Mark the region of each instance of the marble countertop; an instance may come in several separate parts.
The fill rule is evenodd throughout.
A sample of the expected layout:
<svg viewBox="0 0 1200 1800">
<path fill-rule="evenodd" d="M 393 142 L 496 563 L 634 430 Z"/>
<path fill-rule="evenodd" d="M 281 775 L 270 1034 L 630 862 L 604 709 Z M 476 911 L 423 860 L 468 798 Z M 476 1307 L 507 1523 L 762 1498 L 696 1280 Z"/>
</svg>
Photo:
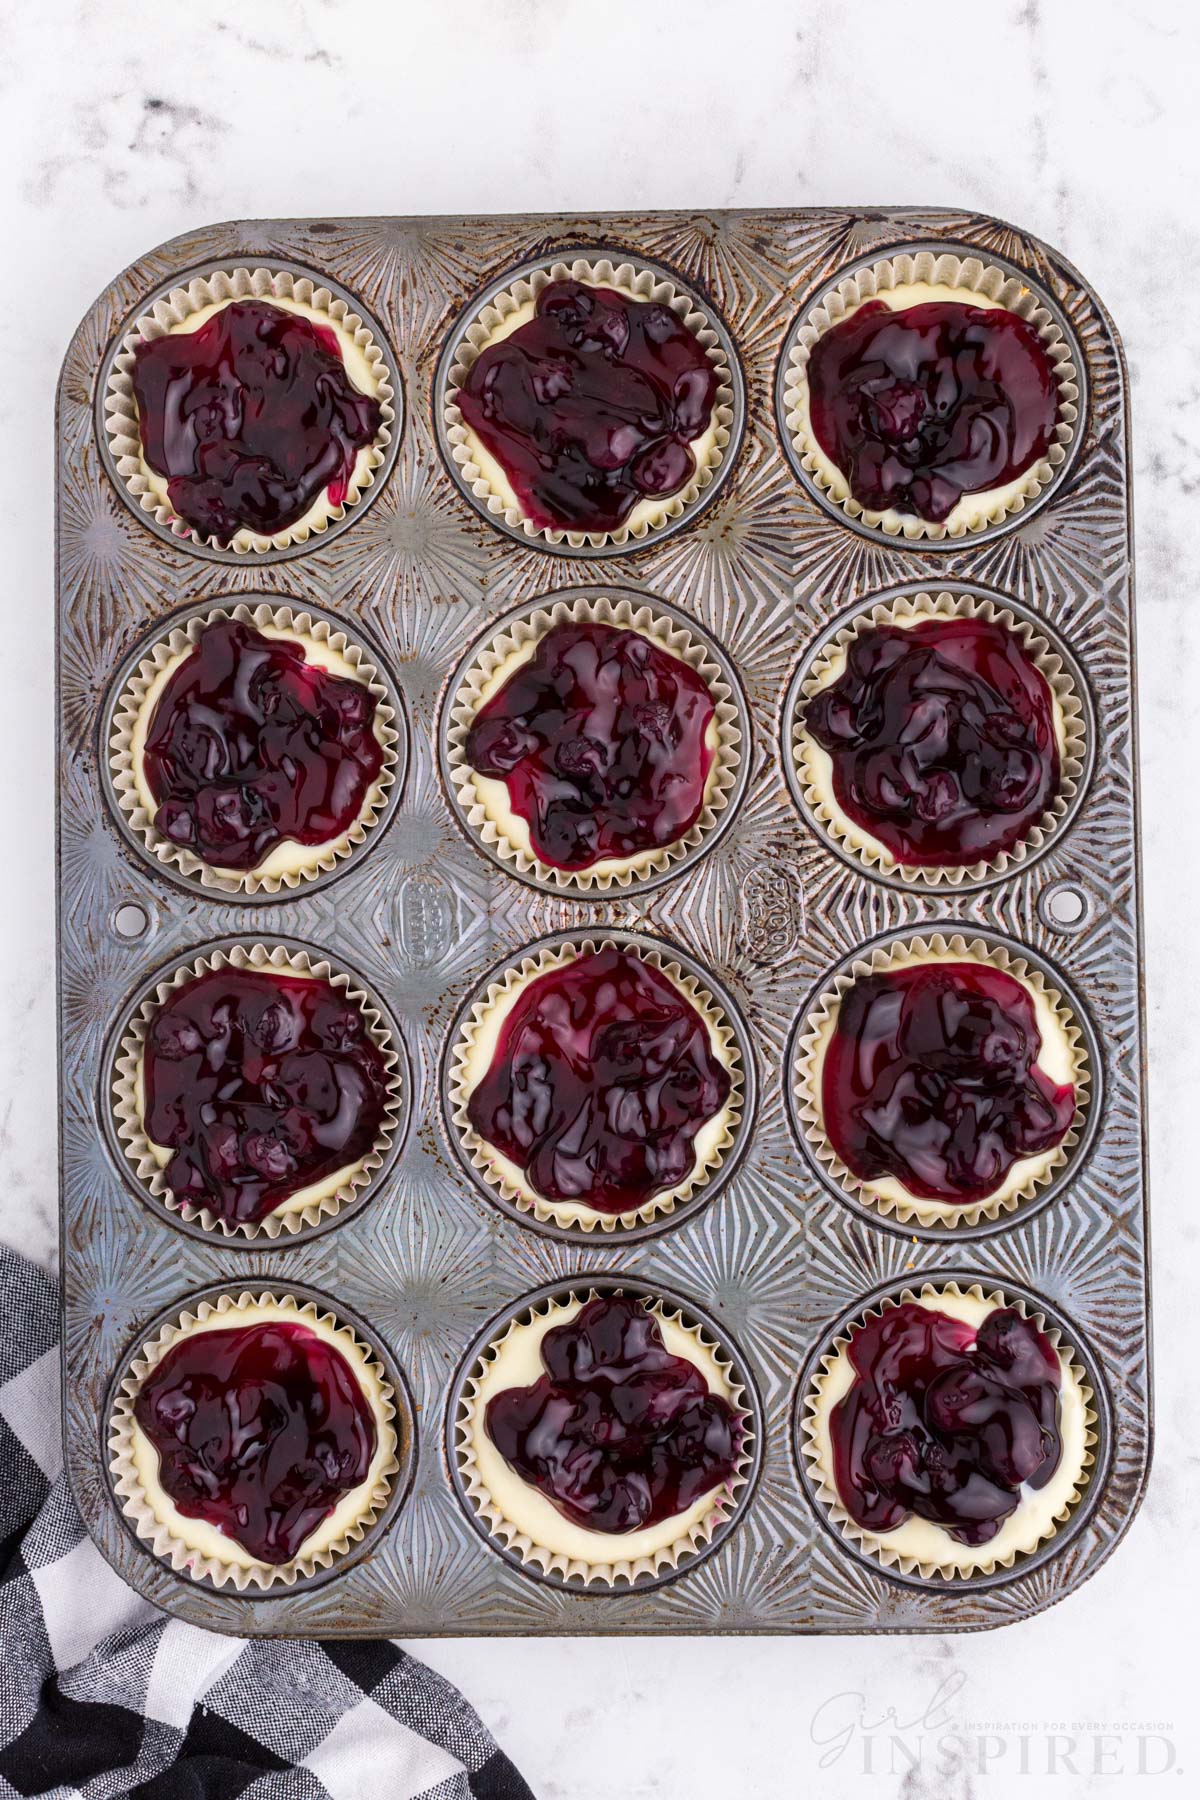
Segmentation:
<svg viewBox="0 0 1200 1800">
<path fill-rule="evenodd" d="M 1191 0 L 1167 0 L 1132 19 L 1124 4 L 934 0 L 901 16 L 893 4 L 694 0 L 690 8 L 532 0 L 361 7 L 344 0 L 272 0 L 153 14 L 127 0 L 50 0 L 36 8 L 0 0 L 0 183 L 14 291 L 0 386 L 2 483 L 12 502 L 3 582 L 8 652 L 0 663 L 6 743 L 5 814 L 16 866 L 0 890 L 7 928 L 0 936 L 0 1236 L 49 1265 L 55 1256 L 52 766 L 52 394 L 63 349 L 92 296 L 136 253 L 198 221 L 266 215 L 852 203 L 946 204 L 992 211 L 1044 235 L 1092 277 L 1123 332 L 1133 379 L 1143 806 L 1155 1224 L 1158 1451 L 1147 1502 L 1118 1555 L 1061 1608 L 998 1634 L 925 1639 L 439 1642 L 414 1648 L 463 1687 L 543 1797 L 709 1800 L 808 1793 L 954 1799 L 999 1788 L 1015 1796 L 1135 1793 L 1168 1767 L 1197 1779 L 1200 1730 L 1185 1661 L 1200 1593 L 1191 1538 L 1200 1409 L 1182 1329 L 1193 1312 L 1197 1223 L 1178 1118 L 1194 1105 L 1198 1036 L 1194 990 L 1173 964 L 1193 927 L 1199 715 L 1192 678 L 1200 678 L 1200 322 L 1191 291 L 1200 274 L 1200 149 L 1194 89 L 1200 22 Z"/>
</svg>

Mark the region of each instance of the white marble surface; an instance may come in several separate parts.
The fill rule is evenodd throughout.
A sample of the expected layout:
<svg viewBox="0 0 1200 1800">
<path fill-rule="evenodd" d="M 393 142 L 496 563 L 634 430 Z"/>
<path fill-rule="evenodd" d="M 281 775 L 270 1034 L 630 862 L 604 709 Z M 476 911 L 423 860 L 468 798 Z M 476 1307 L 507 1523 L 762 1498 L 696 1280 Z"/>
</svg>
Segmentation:
<svg viewBox="0 0 1200 1800">
<path fill-rule="evenodd" d="M 1148 1502 L 1118 1556 L 1062 1608 L 1001 1634 L 943 1639 L 434 1643 L 422 1652 L 465 1688 L 544 1797 L 905 1796 L 1135 1794 L 1163 1779 L 1177 1795 L 1200 1784 L 1200 1730 L 1185 1655 L 1194 1651 L 1197 1394 L 1195 1368 L 1196 1201 L 1186 1131 L 1197 1075 L 1196 991 L 1176 960 L 1195 927 L 1196 770 L 1200 763 L 1200 411 L 1198 17 L 1193 0 L 1132 9 L 1116 0 L 956 0 L 647 5 L 646 0 L 493 0 L 486 6 L 298 0 L 151 9 L 128 0 L 0 0 L 0 182 L 11 298 L 0 357 L 0 486 L 10 499 L 0 584 L 8 625 L 0 672 L 9 875 L 0 888 L 8 928 L 0 935 L 0 1235 L 48 1263 L 54 1258 L 51 402 L 61 352 L 90 299 L 134 254 L 196 222 L 230 216 L 841 202 L 943 203 L 989 209 L 1042 233 L 1093 277 L 1124 333 L 1134 385 L 1148 983 L 1152 1060 L 1159 1446 Z M 1181 1776 L 1137 1774 L 1137 1727 L 1164 1732 Z M 969 1723 L 964 1746 L 936 1747 L 951 1720 Z M 866 1724 L 823 1749 L 814 1742 L 857 1717 Z M 1169 1755 L 1158 1739 L 1146 1751 L 1150 1769 Z"/>
</svg>

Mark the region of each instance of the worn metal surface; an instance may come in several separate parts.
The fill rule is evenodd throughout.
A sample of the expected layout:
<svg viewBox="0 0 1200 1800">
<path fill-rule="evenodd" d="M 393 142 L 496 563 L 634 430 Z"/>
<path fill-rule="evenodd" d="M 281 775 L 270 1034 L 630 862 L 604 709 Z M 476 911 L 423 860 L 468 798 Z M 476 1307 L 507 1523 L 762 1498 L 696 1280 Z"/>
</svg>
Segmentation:
<svg viewBox="0 0 1200 1800">
<path fill-rule="evenodd" d="M 768 1632 L 975 1628 L 1030 1614 L 1070 1591 L 1109 1554 L 1137 1506 L 1148 1465 L 1150 1425 L 1127 418 L 1124 367 L 1110 320 L 1076 272 L 1035 239 L 986 217 L 942 212 L 824 210 L 627 216 L 255 222 L 206 227 L 151 252 L 115 280 L 87 314 L 66 356 L 58 412 L 60 970 L 65 1434 L 71 1477 L 90 1532 L 129 1583 L 177 1615 L 231 1632 L 281 1634 Z M 531 1292 L 577 1274 L 624 1275 L 691 1301 L 729 1337 L 761 1401 L 765 1443 L 759 1479 L 736 1527 L 693 1569 L 644 1591 L 580 1595 L 514 1568 L 470 1524 L 446 1464 L 446 1405 L 464 1354 L 486 1324 Z M 754 1044 L 758 1096 L 752 1140 L 721 1192 L 631 1240 L 581 1241 L 522 1222 L 481 1193 L 447 1145 L 439 1085 L 444 1038 L 464 999 L 496 961 L 551 933 L 583 926 L 631 929 L 679 946 L 729 990 Z M 752 716 L 751 772 L 735 816 L 700 858 L 664 882 L 602 902 L 553 897 L 506 875 L 463 835 L 438 776 L 438 709 L 446 677 L 490 621 L 541 596 L 599 584 L 660 597 L 706 628 L 736 665 Z M 300 1283 L 358 1315 L 406 1376 L 418 1425 L 413 1483 L 388 1528 L 337 1577 L 266 1600 L 223 1595 L 175 1576 L 133 1538 L 113 1506 L 102 1445 L 104 1400 L 114 1374 L 156 1316 L 206 1287 Z M 1028 946 L 1062 972 L 1085 1008 L 1104 1059 L 1102 1104 L 1091 1146 L 1055 1193 L 981 1233 L 897 1230 L 828 1192 L 798 1148 L 785 1101 L 789 1039 L 805 995 L 832 965 L 878 936 L 927 923 L 989 932 Z M 1095 770 L 1071 827 L 1009 878 L 965 891 L 926 894 L 864 877 L 830 849 L 798 814 L 780 756 L 786 693 L 804 655 L 834 617 L 893 587 L 949 582 L 1014 599 L 1065 641 L 1084 677 L 1096 726 Z M 138 1194 L 102 1123 L 112 1027 L 149 976 L 228 936 L 303 941 L 358 973 L 382 996 L 404 1037 L 413 1073 L 411 1125 L 400 1156 L 366 1202 L 298 1246 L 251 1250 L 182 1231 Z M 941 1272 L 1003 1286 L 1047 1304 L 1101 1384 L 1102 1460 L 1083 1507 L 1050 1549 L 993 1583 L 902 1582 L 857 1557 L 814 1516 L 796 1462 L 792 1430 L 801 1371 L 841 1315 L 888 1289 Z M 674 529 L 618 556 L 562 555 L 519 542 L 481 516 L 448 473 L 437 445 L 435 375 L 445 343 L 470 297 L 533 256 L 583 246 L 658 260 L 701 295 L 724 320 L 745 378 L 745 437 L 716 494 Z M 1041 503 L 982 537 L 940 546 L 883 542 L 828 511 L 795 472 L 777 421 L 779 359 L 804 301 L 849 264 L 919 242 L 969 247 L 1027 270 L 1058 306 L 1082 349 L 1089 404 L 1074 462 Z M 214 896 L 148 862 L 114 819 L 103 777 L 105 723 L 115 674 L 148 634 L 180 609 L 254 595 L 324 609 L 371 639 L 404 697 L 410 740 L 405 789 L 386 826 L 334 877 L 267 904 Z M 394 462 L 341 530 L 265 559 L 196 552 L 156 531 L 114 485 L 96 422 L 106 354 L 152 293 L 192 269 L 239 263 L 297 266 L 335 279 L 377 322 L 401 377 L 404 413 Z M 1063 885 L 1084 896 L 1083 919 L 1056 926 L 1050 900 Z M 148 929 L 131 939 L 114 922 L 129 903 L 143 909 Z"/>
</svg>

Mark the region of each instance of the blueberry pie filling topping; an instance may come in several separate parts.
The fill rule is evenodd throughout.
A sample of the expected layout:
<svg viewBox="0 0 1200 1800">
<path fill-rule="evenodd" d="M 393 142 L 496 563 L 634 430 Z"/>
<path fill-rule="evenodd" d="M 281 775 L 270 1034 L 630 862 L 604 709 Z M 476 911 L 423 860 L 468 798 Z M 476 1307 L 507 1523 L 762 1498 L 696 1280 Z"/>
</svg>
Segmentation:
<svg viewBox="0 0 1200 1800">
<path fill-rule="evenodd" d="M 389 1105 L 388 1066 L 356 1002 L 325 980 L 226 965 L 183 982 L 156 1008 L 145 1033 L 142 1068 L 144 1134 L 164 1157 L 163 1175 L 175 1201 L 207 1209 L 226 1224 L 257 1223 L 301 1192 L 348 1174 L 374 1149 Z"/>
<path fill-rule="evenodd" d="M 464 743 L 465 759 L 477 774 L 504 783 L 511 811 L 527 823 L 532 851 L 549 867 L 579 871 L 613 859 L 623 861 L 659 851 L 685 838 L 704 808 L 715 751 L 715 703 L 706 681 L 689 664 L 635 630 L 587 621 L 556 624 L 477 711 Z"/>
<path fill-rule="evenodd" d="M 720 380 L 699 339 L 669 306 L 572 280 L 557 280 L 542 288 L 529 319 L 483 348 L 454 397 L 466 425 L 502 471 L 525 518 L 538 529 L 603 534 L 624 526 L 640 502 L 663 503 L 689 485 L 698 469 L 695 446 L 710 430 Z"/>
<path fill-rule="evenodd" d="M 360 452 L 375 441 L 382 423 L 382 405 L 351 382 L 335 329 L 265 300 L 246 298 L 221 307 L 194 331 L 172 331 L 137 344 L 131 374 L 144 463 L 163 482 L 174 513 L 201 536 L 227 547 L 242 529 L 267 538 L 295 526 L 323 496 L 333 510 L 345 502 Z"/>
</svg>

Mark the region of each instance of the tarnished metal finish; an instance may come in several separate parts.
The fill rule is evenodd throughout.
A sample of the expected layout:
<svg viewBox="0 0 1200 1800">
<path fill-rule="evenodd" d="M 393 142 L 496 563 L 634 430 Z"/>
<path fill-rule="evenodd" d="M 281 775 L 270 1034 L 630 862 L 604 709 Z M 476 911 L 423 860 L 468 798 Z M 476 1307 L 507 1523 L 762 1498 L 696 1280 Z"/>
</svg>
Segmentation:
<svg viewBox="0 0 1200 1800">
<path fill-rule="evenodd" d="M 579 217 L 251 222 L 210 226 L 151 252 L 114 281 L 84 318 L 65 361 L 58 412 L 60 983 L 65 1430 L 71 1477 L 90 1532 L 127 1581 L 178 1616 L 227 1631 L 265 1634 L 670 1633 L 968 1629 L 1029 1615 L 1072 1590 L 1109 1554 L 1138 1505 L 1149 1458 L 1150 1417 L 1127 417 L 1124 367 L 1111 321 L 1077 273 L 1033 237 L 966 212 L 820 211 Z M 726 1331 L 763 1411 L 763 1455 L 754 1490 L 733 1530 L 692 1569 L 643 1590 L 584 1596 L 530 1576 L 485 1543 L 467 1518 L 447 1465 L 446 1412 L 461 1363 L 486 1323 L 537 1290 L 592 1273 L 665 1287 Z M 748 1149 L 720 1191 L 633 1240 L 567 1241 L 503 1211 L 469 1177 L 448 1144 L 439 1084 L 446 1033 L 487 970 L 535 940 L 583 926 L 645 933 L 691 956 L 733 998 L 754 1050 L 758 1097 Z M 114 1373 L 159 1314 L 206 1288 L 254 1280 L 310 1287 L 356 1315 L 404 1373 L 417 1421 L 413 1483 L 389 1524 L 342 1573 L 273 1599 L 247 1599 L 190 1584 L 155 1561 L 114 1509 L 103 1448 L 104 1404 Z M 503 873 L 460 828 L 438 773 L 439 703 L 449 675 L 489 622 L 540 597 L 609 584 L 642 591 L 705 628 L 737 668 L 751 718 L 750 774 L 734 815 L 692 864 L 662 882 L 597 901 L 543 893 Z M 1029 947 L 1079 998 L 1104 1064 L 1095 1135 L 1059 1192 L 982 1232 L 900 1230 L 829 1191 L 798 1147 L 785 1096 L 789 1044 L 804 997 L 831 968 L 881 935 L 925 927 L 988 932 Z M 1073 822 L 1011 876 L 973 888 L 925 892 L 866 878 L 813 833 L 789 792 L 782 741 L 788 689 L 811 646 L 837 616 L 890 589 L 961 582 L 1014 602 L 1061 638 L 1079 667 L 1094 724 L 1095 767 Z M 152 974 L 227 936 L 304 943 L 361 974 L 399 1025 L 412 1069 L 411 1123 L 401 1153 L 368 1199 L 307 1242 L 259 1250 L 182 1231 L 138 1197 L 104 1126 L 106 1052 L 115 1023 Z M 1000 1580 L 947 1586 L 894 1579 L 857 1556 L 817 1519 L 797 1467 L 793 1427 L 802 1371 L 841 1317 L 884 1292 L 940 1273 L 981 1280 L 1045 1303 L 1097 1377 L 1101 1428 L 1098 1473 L 1069 1532 Z M 559 554 L 499 530 L 462 495 L 437 446 L 435 375 L 448 335 L 471 299 L 513 269 L 558 248 L 623 249 L 673 271 L 723 319 L 745 383 L 744 437 L 726 475 L 679 525 L 617 555 Z M 103 730 L 113 679 L 164 618 L 191 607 L 260 596 L 325 611 L 368 640 L 403 696 L 410 742 L 404 789 L 387 822 L 336 874 L 289 897 L 238 902 L 171 879 L 124 834 L 105 795 Z M 1045 289 L 1079 344 L 1089 403 L 1077 454 L 1043 500 L 996 530 L 946 544 L 892 542 L 831 514 L 795 472 L 776 403 L 784 346 L 805 301 L 854 261 L 929 242 L 1005 259 Z M 397 367 L 404 404 L 394 461 L 338 530 L 268 558 L 193 551 L 152 527 L 111 480 L 96 411 L 107 353 L 153 292 L 192 270 L 237 264 L 302 267 L 335 280 L 376 323 Z M 1049 901 L 1063 888 L 1082 896 L 1082 917 L 1059 926 Z M 115 920 L 131 904 L 147 916 L 142 936 L 122 937 Z"/>
</svg>

